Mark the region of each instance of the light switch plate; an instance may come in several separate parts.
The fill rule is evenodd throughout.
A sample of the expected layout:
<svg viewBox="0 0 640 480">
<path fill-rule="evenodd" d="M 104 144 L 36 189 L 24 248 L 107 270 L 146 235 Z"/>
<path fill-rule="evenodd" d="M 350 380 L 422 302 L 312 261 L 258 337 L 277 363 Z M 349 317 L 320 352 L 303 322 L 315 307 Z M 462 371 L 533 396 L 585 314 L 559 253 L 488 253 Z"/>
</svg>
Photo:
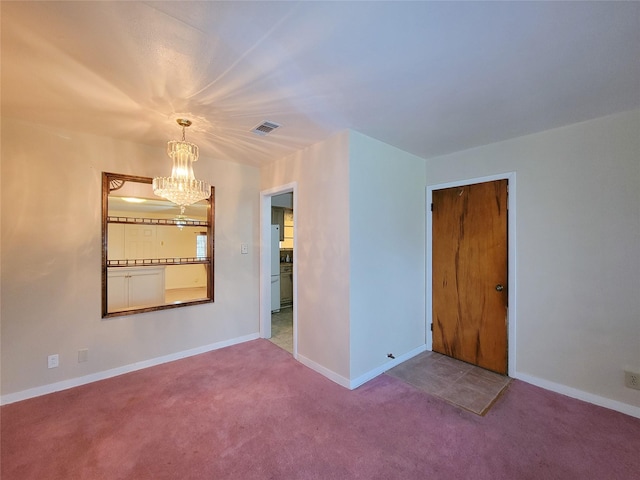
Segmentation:
<svg viewBox="0 0 640 480">
<path fill-rule="evenodd" d="M 244 243 L 242 243 L 241 246 L 241 254 L 248 254 L 248 244 Z"/>
<path fill-rule="evenodd" d="M 52 354 L 54 355 L 49 355 L 47 359 L 48 361 L 48 367 L 49 369 L 53 368 L 57 368 L 59 365 L 59 355 L 57 354 Z"/>
</svg>

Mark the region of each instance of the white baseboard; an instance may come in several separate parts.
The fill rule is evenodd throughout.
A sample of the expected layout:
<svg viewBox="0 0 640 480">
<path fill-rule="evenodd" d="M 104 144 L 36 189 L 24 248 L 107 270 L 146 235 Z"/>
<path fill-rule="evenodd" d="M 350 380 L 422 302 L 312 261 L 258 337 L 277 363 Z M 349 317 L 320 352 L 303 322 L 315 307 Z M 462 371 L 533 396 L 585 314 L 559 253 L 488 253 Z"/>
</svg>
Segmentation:
<svg viewBox="0 0 640 480">
<path fill-rule="evenodd" d="M 84 376 L 70 379 L 1 396 L 0 399 L 0 405 L 5 405 L 19 401 L 44 395 L 98 381 L 143 369 L 215 350 L 229 346 L 253 340 L 259 338 L 259 333 L 248 335 L 227 340 L 147 360 Z"/>
<path fill-rule="evenodd" d="M 360 376 L 353 380 L 350 380 L 303 356 L 298 354 L 297 358 L 301 363 L 329 379 L 342 386 L 351 390 L 360 386 L 378 376 L 388 370 L 413 357 L 425 351 L 427 345 L 423 345 L 382 365 Z"/>
<path fill-rule="evenodd" d="M 396 358 L 391 360 L 380 366 L 350 381 L 349 389 L 354 389 L 371 380 L 381 374 L 419 354 L 427 350 L 426 345 L 422 345 Z"/>
<path fill-rule="evenodd" d="M 154 366 L 260 338 L 256 333 L 163 356 L 88 375 L 0 396 L 0 405 L 5 405 L 106 379 Z M 515 378 L 542 388 L 635 417 L 640 419 L 640 407 L 630 405 L 526 374 L 516 372 Z M 301 363 L 336 383 L 351 390 L 360 386 L 388 370 L 425 351 L 427 345 L 423 345 L 354 379 L 350 380 L 315 362 L 299 354 L 297 358 Z"/>
<path fill-rule="evenodd" d="M 577 399 L 613 410 L 638 418 L 640 418 L 640 407 L 627 404 L 614 400 L 603 397 L 570 387 L 526 374 L 516 372 L 515 378 L 539 387 Z"/>
<path fill-rule="evenodd" d="M 350 388 L 350 383 L 348 379 L 317 363 L 307 358 L 302 355 L 298 354 L 297 359 L 301 363 L 306 366 L 317 372 L 336 383 L 346 388 Z"/>
<path fill-rule="evenodd" d="M 516 372 L 514 378 L 536 386 L 580 400 L 638 418 L 640 418 L 640 407 L 627 404 L 560 384 L 522 373 Z M 298 360 L 303 364 L 338 384 L 348 389 L 352 390 L 362 385 L 388 370 L 427 350 L 426 344 L 418 347 L 413 350 L 390 361 L 352 380 L 350 380 L 320 365 L 301 355 L 298 355 Z"/>
</svg>

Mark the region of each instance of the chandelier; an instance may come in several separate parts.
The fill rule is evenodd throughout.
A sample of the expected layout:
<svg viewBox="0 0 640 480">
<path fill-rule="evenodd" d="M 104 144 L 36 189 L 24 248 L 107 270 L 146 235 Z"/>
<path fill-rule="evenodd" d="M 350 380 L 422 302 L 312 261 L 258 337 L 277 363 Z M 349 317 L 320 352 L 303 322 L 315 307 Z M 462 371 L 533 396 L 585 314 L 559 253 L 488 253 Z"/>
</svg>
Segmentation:
<svg viewBox="0 0 640 480">
<path fill-rule="evenodd" d="M 155 195 L 162 197 L 180 206 L 183 215 L 185 207 L 201 200 L 209 198 L 211 191 L 210 185 L 195 178 L 192 163 L 198 160 L 199 150 L 197 145 L 185 141 L 185 128 L 191 125 L 192 121 L 185 119 L 176 119 L 177 123 L 182 127 L 182 141 L 168 141 L 167 152 L 173 163 L 171 177 L 157 177 L 153 179 L 153 191 Z"/>
</svg>

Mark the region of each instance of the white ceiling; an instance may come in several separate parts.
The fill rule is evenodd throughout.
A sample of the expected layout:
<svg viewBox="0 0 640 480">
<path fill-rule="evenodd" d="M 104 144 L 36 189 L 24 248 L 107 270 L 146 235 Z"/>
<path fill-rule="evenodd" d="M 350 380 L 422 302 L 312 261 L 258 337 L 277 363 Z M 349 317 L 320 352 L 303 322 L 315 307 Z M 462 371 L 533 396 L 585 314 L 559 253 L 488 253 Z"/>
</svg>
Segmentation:
<svg viewBox="0 0 640 480">
<path fill-rule="evenodd" d="M 106 2 L 2 2 L 2 121 L 11 117 L 160 146 L 181 135 L 174 119 L 181 115 L 194 121 L 186 139 L 198 144 L 203 158 L 219 158 L 259 166 L 323 139 L 348 127 L 425 158 L 640 107 L 640 2 Z M 284 125 L 268 136 L 260 137 L 248 132 L 265 119 Z"/>
</svg>

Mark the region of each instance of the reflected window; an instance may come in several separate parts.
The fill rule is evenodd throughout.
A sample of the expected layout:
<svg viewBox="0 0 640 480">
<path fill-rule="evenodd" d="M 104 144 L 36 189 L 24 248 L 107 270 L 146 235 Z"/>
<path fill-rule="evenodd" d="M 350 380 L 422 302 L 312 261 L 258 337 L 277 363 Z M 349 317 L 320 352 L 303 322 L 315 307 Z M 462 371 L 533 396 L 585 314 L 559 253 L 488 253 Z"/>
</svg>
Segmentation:
<svg viewBox="0 0 640 480">
<path fill-rule="evenodd" d="M 207 243 L 207 234 L 202 232 L 196 235 L 196 255 L 199 259 L 200 258 L 206 257 Z"/>
</svg>

